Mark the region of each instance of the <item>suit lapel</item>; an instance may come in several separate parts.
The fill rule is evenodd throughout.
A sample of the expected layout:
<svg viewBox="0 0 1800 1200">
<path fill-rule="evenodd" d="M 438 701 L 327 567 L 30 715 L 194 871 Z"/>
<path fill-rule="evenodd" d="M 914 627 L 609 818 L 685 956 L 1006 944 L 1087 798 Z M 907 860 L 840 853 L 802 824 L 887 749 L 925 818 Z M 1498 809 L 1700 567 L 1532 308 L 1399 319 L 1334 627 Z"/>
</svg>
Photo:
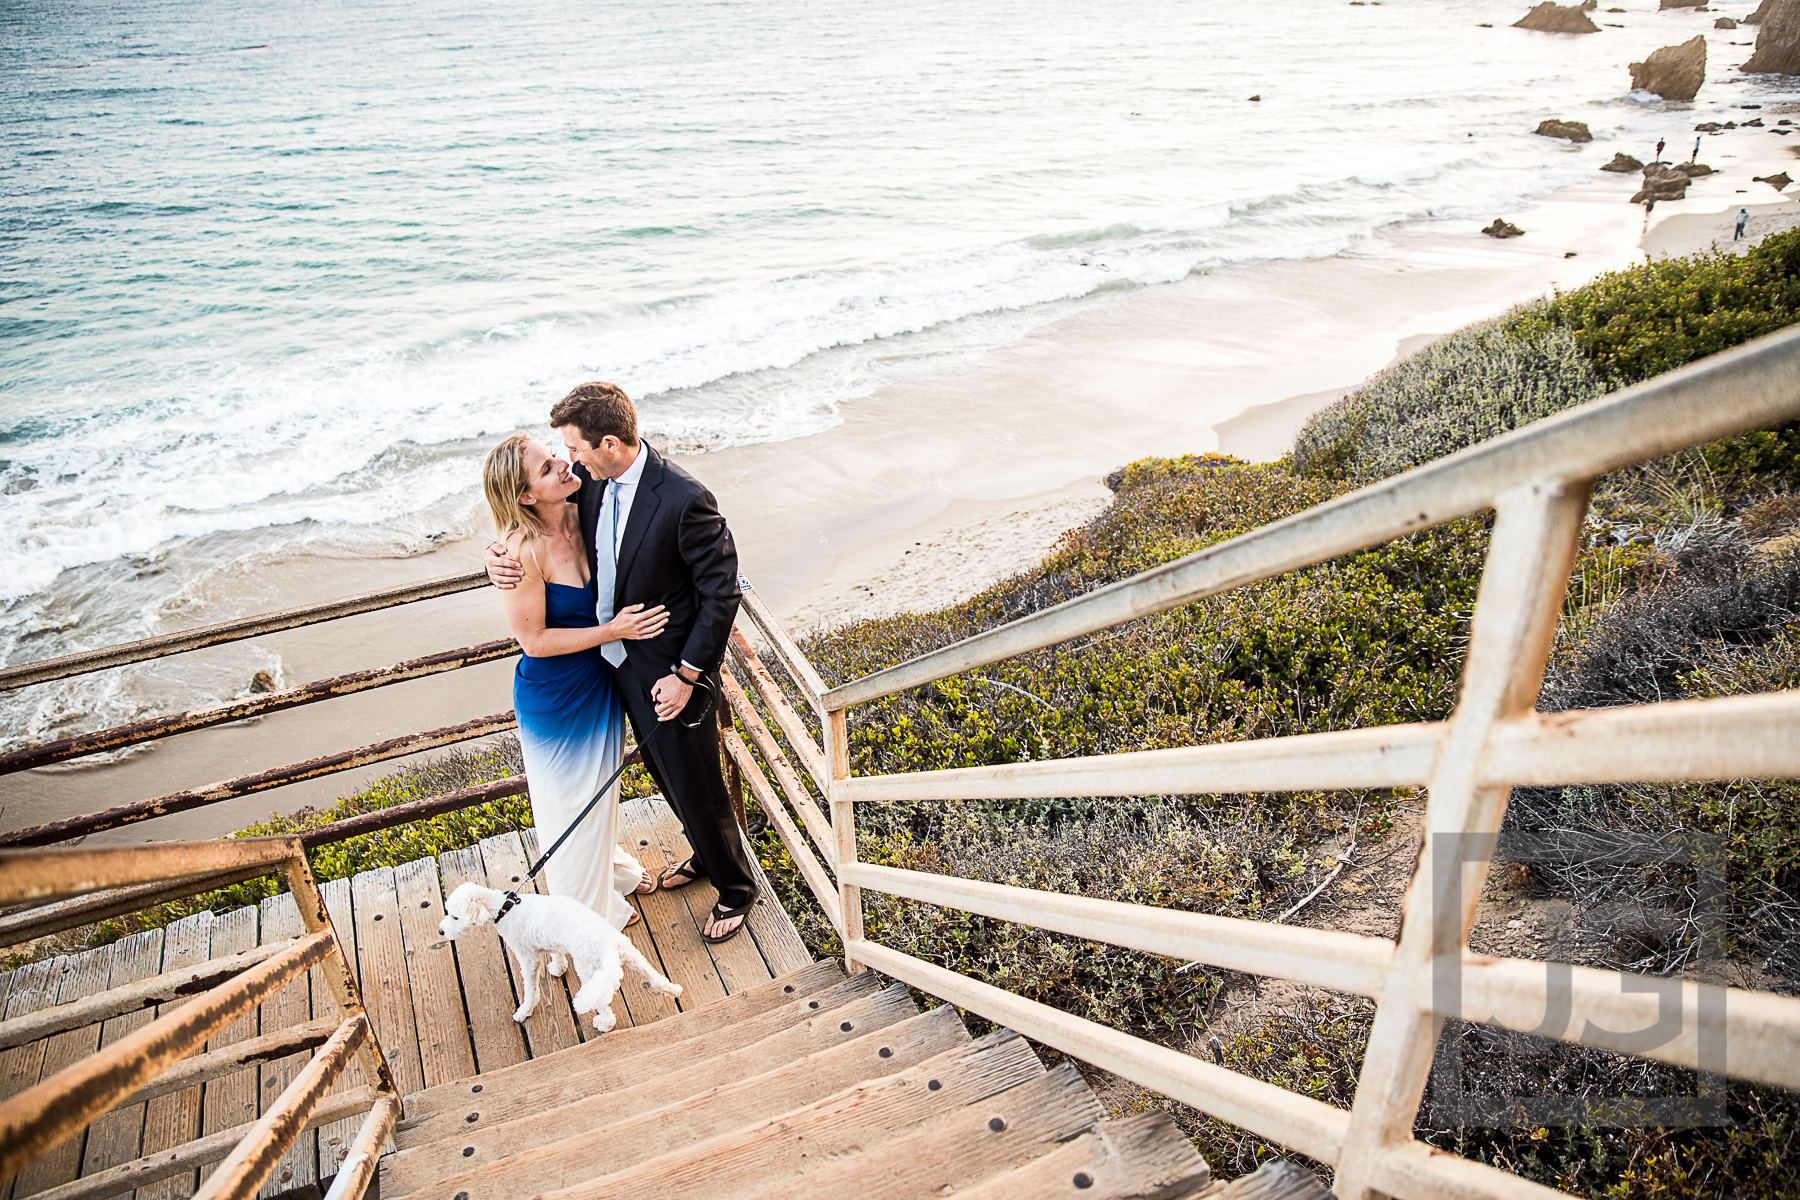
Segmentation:
<svg viewBox="0 0 1800 1200">
<path fill-rule="evenodd" d="M 630 570 L 643 543 L 647 529 L 660 504 L 658 492 L 664 477 L 664 467 L 662 457 L 645 441 L 644 451 L 648 457 L 638 484 L 620 546 L 615 582 L 615 598 L 624 598 Z"/>
<path fill-rule="evenodd" d="M 580 527 L 586 542 L 590 579 L 597 568 L 597 532 L 600 500 L 605 488 L 596 483 L 585 467 L 577 464 L 573 469 L 582 482 L 582 488 L 577 498 Z"/>
</svg>

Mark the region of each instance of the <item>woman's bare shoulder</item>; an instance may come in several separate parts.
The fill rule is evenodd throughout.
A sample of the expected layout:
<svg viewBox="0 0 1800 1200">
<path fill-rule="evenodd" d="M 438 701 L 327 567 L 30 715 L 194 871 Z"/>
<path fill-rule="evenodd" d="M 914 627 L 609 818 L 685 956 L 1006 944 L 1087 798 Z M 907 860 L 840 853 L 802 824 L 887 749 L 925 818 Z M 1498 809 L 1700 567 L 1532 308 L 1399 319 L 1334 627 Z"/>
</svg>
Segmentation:
<svg viewBox="0 0 1800 1200">
<path fill-rule="evenodd" d="M 506 539 L 504 544 L 507 556 L 519 561 L 527 574 L 541 576 L 542 572 L 533 543 L 534 540 L 526 530 L 514 530 Z"/>
</svg>

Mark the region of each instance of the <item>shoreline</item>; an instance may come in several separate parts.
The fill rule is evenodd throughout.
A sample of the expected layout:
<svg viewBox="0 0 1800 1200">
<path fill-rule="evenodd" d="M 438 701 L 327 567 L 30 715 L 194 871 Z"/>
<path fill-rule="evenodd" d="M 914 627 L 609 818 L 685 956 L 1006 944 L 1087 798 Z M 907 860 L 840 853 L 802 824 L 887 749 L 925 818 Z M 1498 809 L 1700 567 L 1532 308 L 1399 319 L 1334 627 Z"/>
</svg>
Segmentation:
<svg viewBox="0 0 1800 1200">
<path fill-rule="evenodd" d="M 1219 450 L 1253 460 L 1279 457 L 1307 417 L 1384 367 L 1454 329 L 1641 258 L 1730 245 L 1732 213 L 1749 206 L 1753 238 L 1800 223 L 1800 206 L 1749 178 L 1794 163 L 1793 152 L 1762 130 L 1741 130 L 1706 143 L 1715 174 L 1695 182 L 1680 212 L 1659 212 L 1645 230 L 1641 208 L 1626 204 L 1638 177 L 1609 175 L 1556 192 L 1510 217 L 1527 236 L 1500 242 L 1479 235 L 1482 219 L 1435 220 L 1385 227 L 1367 249 L 1324 258 L 1267 262 L 1074 302 L 1015 342 L 972 358 L 933 380 L 889 386 L 845 409 L 840 425 L 816 435 L 678 459 L 714 490 L 737 538 L 744 574 L 795 633 L 865 617 L 952 604 L 1036 562 L 1067 529 L 1087 521 L 1111 499 L 1100 477 L 1133 458 Z M 62 765 L 0 778 L 0 822 L 13 829 L 505 710 L 510 704 L 510 661 L 166 740 L 113 762 Z M 490 594 L 478 590 L 396 613 L 378 613 L 257 639 L 289 683 L 321 678 L 505 635 Z M 295 554 L 257 568 L 255 588 L 225 576 L 181 612 L 182 627 L 476 569 L 482 540 L 469 538 L 408 559 L 327 559 Z M 407 762 L 396 760 L 95 836 L 94 844 L 217 836 L 283 811 L 326 805 Z M 188 658 L 238 664 L 243 653 L 223 646 Z"/>
</svg>

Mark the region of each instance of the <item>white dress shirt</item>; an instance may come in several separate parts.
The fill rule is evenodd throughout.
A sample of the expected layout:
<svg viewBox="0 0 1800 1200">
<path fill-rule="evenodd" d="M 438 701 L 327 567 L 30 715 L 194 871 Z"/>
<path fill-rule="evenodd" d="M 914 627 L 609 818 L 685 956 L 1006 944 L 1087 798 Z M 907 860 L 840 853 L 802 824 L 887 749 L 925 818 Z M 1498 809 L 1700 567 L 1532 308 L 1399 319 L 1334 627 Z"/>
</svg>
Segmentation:
<svg viewBox="0 0 1800 1200">
<path fill-rule="evenodd" d="M 648 457 L 644 445 L 640 440 L 637 454 L 632 463 L 611 482 L 616 488 L 617 513 L 614 531 L 613 558 L 617 560 L 638 485 L 644 472 Z M 605 510 L 608 498 L 603 490 L 601 521 L 605 521 Z"/>
<path fill-rule="evenodd" d="M 608 484 L 609 488 L 616 485 L 617 516 L 613 534 L 614 561 L 617 562 L 636 492 L 647 463 L 648 457 L 644 443 L 640 439 L 637 454 L 632 463 Z M 608 499 L 607 493 L 603 491 L 600 524 L 604 524 Z M 699 674 L 699 669 L 683 659 L 681 665 Z"/>
</svg>

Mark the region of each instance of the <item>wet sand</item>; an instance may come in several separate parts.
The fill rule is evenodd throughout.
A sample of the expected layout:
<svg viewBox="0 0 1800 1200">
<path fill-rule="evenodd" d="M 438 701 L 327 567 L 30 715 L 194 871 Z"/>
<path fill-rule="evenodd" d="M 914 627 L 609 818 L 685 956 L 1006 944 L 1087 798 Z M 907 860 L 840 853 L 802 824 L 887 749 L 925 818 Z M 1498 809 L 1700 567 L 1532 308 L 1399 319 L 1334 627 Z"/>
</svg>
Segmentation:
<svg viewBox="0 0 1800 1200">
<path fill-rule="evenodd" d="M 1646 231 L 1641 209 L 1627 204 L 1638 177 L 1602 175 L 1509 217 L 1527 236 L 1500 242 L 1478 234 L 1485 220 L 1443 220 L 1389 228 L 1365 251 L 1325 259 L 1267 263 L 1068 304 L 1066 315 L 933 381 L 892 387 L 846 409 L 841 425 L 811 438 L 731 449 L 682 461 L 716 492 L 737 538 L 743 570 L 780 616 L 798 629 L 957 601 L 1033 563 L 1067 530 L 1105 506 L 1104 473 L 1137 457 L 1220 450 L 1253 460 L 1279 457 L 1309 414 L 1431 338 L 1653 253 L 1685 253 L 1729 238 L 1738 204 L 1751 206 L 1753 237 L 1800 219 L 1800 207 L 1749 178 L 1795 163 L 1783 140 L 1745 129 L 1707 143 L 1703 154 L 1721 173 L 1696 182 L 1685 202 L 1663 204 Z M 52 767 L 0 778 L 0 825 L 13 829 L 508 709 L 511 662 L 501 662 L 164 741 L 110 763 Z M 506 635 L 491 593 L 481 591 L 260 639 L 290 685 Z M 478 568 L 481 538 L 404 560 L 332 560 L 298 557 L 257 569 L 253 579 L 224 580 L 181 612 L 180 628 Z M 323 805 L 396 768 L 391 762 L 97 836 L 96 843 L 220 835 L 280 810 Z M 242 662 L 243 647 L 202 651 L 224 663 Z"/>
</svg>

